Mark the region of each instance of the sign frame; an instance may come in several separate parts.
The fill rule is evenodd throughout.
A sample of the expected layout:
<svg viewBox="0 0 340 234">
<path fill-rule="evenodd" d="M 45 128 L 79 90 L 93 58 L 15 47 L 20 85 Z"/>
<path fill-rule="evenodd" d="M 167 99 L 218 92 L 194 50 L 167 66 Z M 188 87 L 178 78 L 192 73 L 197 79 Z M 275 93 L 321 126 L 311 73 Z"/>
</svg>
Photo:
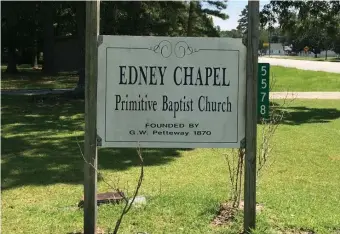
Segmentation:
<svg viewBox="0 0 340 234">
<path fill-rule="evenodd" d="M 208 38 L 186 37 L 133 36 L 116 36 L 100 35 L 98 46 L 98 73 L 97 106 L 97 133 L 99 142 L 98 147 L 126 148 L 134 148 L 138 147 L 145 148 L 240 148 L 244 144 L 245 132 L 245 118 L 246 90 L 246 48 L 239 39 L 227 38 Z M 105 125 L 107 121 L 106 117 L 107 113 L 107 104 L 103 104 L 107 101 L 105 95 L 107 86 L 106 82 L 106 72 L 108 68 L 106 55 L 107 56 L 107 47 L 114 47 L 118 50 L 112 53 L 120 53 L 124 50 L 129 50 L 129 54 L 133 50 L 144 51 L 150 53 L 150 55 L 157 53 L 162 53 L 160 46 L 161 41 L 168 41 L 172 42 L 174 52 L 171 56 L 175 56 L 181 59 L 181 55 L 175 54 L 175 42 L 185 42 L 188 49 L 187 54 L 199 53 L 206 58 L 209 51 L 219 52 L 235 50 L 235 45 L 238 50 L 239 55 L 238 60 L 238 70 L 239 74 L 237 109 L 238 107 L 237 118 L 237 134 L 236 141 L 232 142 L 202 141 L 197 142 L 193 141 L 162 141 L 147 141 L 140 137 L 140 140 L 123 140 L 114 142 L 108 141 L 106 136 L 107 128 Z M 228 48 L 222 48 L 224 44 Z M 218 45 L 213 48 L 212 44 Z M 170 56 L 169 53 L 164 56 Z M 182 60 L 186 62 L 191 60 Z M 124 56 L 122 53 L 120 56 Z M 206 138 L 210 138 L 208 135 Z"/>
</svg>

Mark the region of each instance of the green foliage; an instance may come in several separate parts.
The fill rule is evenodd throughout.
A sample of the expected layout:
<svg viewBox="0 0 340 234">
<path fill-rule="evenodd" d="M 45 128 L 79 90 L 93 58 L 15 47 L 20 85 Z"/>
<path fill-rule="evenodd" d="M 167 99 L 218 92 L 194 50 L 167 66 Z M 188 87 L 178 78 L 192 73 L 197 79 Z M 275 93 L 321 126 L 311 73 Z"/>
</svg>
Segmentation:
<svg viewBox="0 0 340 234">
<path fill-rule="evenodd" d="M 238 29 L 244 36 L 247 32 L 248 22 L 248 5 L 246 5 L 246 7 L 241 11 L 240 18 L 238 21 L 237 31 Z"/>
<path fill-rule="evenodd" d="M 244 45 L 245 43 L 245 46 L 247 42 L 247 38 L 248 16 L 248 5 L 246 5 L 239 16 L 240 16 L 240 19 L 238 20 L 237 33 L 241 34 L 242 40 Z M 263 28 L 264 27 L 259 27 L 259 34 L 260 32 L 259 39 L 259 50 L 264 50 L 266 47 L 263 46 L 263 43 L 265 43 L 269 41 L 271 39 L 269 35 L 269 31 Z"/>
<path fill-rule="evenodd" d="M 84 16 L 85 12 L 85 2 L 63 2 L 2 2 L 2 22 L 1 26 L 2 32 L 2 48 L 6 48 L 7 54 L 1 58 L 3 62 L 9 62 L 9 67 L 16 71 L 16 64 L 29 63 L 38 51 L 45 51 L 44 68 L 52 71 L 53 61 L 53 50 L 54 40 L 59 37 L 72 36 L 78 37 L 80 46 L 84 46 L 83 32 L 85 28 Z M 212 17 L 216 17 L 227 20 L 228 16 L 223 12 L 227 7 L 226 1 L 207 1 L 203 2 L 195 1 L 188 2 L 168 1 L 101 1 L 101 8 L 100 33 L 107 35 L 144 35 L 167 36 L 182 36 L 186 35 L 199 36 L 219 37 L 219 30 L 214 26 Z M 14 60 L 16 51 L 28 53 L 25 61 Z"/>
<path fill-rule="evenodd" d="M 242 34 L 239 30 L 233 29 L 229 31 L 228 30 L 224 31 L 220 31 L 220 36 L 223 37 L 238 38 L 242 38 Z"/>
<path fill-rule="evenodd" d="M 301 51 L 307 45 L 314 54 L 318 54 L 322 50 L 336 49 L 337 39 L 340 32 L 340 5 L 339 1 L 272 1 L 265 6 L 261 13 L 261 25 L 269 27 L 275 23 L 279 23 L 281 29 L 283 34 L 286 38 L 282 41 L 293 45 L 293 49 L 297 52 Z"/>
<path fill-rule="evenodd" d="M 211 7 L 216 8 L 214 9 L 206 9 L 208 8 L 202 9 L 202 12 L 207 14 L 210 15 L 220 18 L 224 20 L 228 19 L 228 15 L 220 11 L 227 9 L 227 1 L 225 0 L 223 1 L 207 1 L 208 5 Z"/>
<path fill-rule="evenodd" d="M 338 54 L 340 54 L 340 32 L 336 35 L 334 43 L 334 51 Z"/>
<path fill-rule="evenodd" d="M 173 36 L 186 34 L 189 12 L 189 3 L 185 2 L 178 2 L 162 1 L 158 2 L 142 1 L 133 2 L 125 1 L 101 1 L 101 33 L 108 35 L 165 35 Z M 10 27 L 14 27 L 18 33 L 17 36 L 20 40 L 16 47 L 27 47 L 27 43 L 30 33 L 35 26 L 35 21 L 37 21 L 40 35 L 42 30 L 41 26 L 44 21 L 43 15 L 40 9 L 41 2 L 2 2 L 2 20 L 3 38 L 6 38 L 8 20 L 9 15 L 16 15 L 15 22 Z M 218 17 L 222 19 L 228 19 L 228 16 L 223 12 L 227 7 L 226 1 L 207 1 L 203 2 L 193 2 L 195 6 L 194 12 L 195 14 L 195 33 L 199 36 L 205 36 L 213 31 L 216 33 L 217 31 L 212 22 L 211 16 Z M 76 10 L 78 2 L 54 2 L 53 5 L 55 36 L 77 35 Z M 38 14 L 32 14 L 38 9 Z"/>
</svg>

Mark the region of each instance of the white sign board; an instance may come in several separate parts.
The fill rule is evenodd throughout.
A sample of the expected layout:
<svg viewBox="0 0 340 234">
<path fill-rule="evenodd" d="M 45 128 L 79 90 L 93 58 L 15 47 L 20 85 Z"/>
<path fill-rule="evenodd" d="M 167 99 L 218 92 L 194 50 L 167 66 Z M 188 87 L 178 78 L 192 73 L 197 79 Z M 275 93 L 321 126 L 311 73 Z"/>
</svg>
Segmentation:
<svg viewBox="0 0 340 234">
<path fill-rule="evenodd" d="M 153 37 L 123 36 L 100 36 L 98 52 L 97 128 L 98 136 L 101 141 L 100 147 L 137 147 L 164 148 L 239 148 L 241 142 L 245 136 L 246 50 L 240 39 L 222 38 Z"/>
</svg>

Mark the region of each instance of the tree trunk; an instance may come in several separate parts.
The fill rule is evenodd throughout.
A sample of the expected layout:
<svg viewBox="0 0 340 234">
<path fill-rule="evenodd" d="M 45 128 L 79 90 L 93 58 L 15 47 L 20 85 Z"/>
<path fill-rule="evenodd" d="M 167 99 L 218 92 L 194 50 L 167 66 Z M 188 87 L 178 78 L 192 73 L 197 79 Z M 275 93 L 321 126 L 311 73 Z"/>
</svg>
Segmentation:
<svg viewBox="0 0 340 234">
<path fill-rule="evenodd" d="M 189 10 L 187 26 L 187 36 L 189 37 L 193 36 L 193 32 L 194 18 L 195 3 L 194 1 L 190 1 Z"/>
<path fill-rule="evenodd" d="M 76 2 L 76 12 L 77 28 L 77 32 L 79 44 L 79 67 L 78 74 L 79 72 L 79 77 L 77 85 L 77 89 L 84 90 L 85 84 L 85 26 L 86 16 L 85 7 L 86 1 Z"/>
<path fill-rule="evenodd" d="M 143 27 L 140 22 L 141 22 L 140 18 L 142 6 L 141 3 L 141 1 L 131 1 L 132 6 L 131 8 L 133 9 L 132 12 L 131 31 L 132 30 L 130 33 L 132 35 L 142 35 L 142 34 L 145 30 L 146 29 L 141 27 Z"/>
<path fill-rule="evenodd" d="M 17 67 L 17 62 L 15 44 L 11 42 L 9 45 L 8 54 L 8 65 L 6 71 L 6 73 L 16 73 L 18 72 Z"/>
<path fill-rule="evenodd" d="M 37 12 L 39 8 L 39 6 L 37 3 L 34 12 L 34 27 L 35 27 L 32 31 L 33 44 L 32 47 L 33 48 L 31 52 L 32 54 L 32 65 L 33 69 L 38 69 L 38 46 L 37 37 L 38 31 L 37 33 L 38 25 Z"/>
<path fill-rule="evenodd" d="M 32 65 L 33 69 L 38 69 L 38 56 L 36 43 L 35 41 L 35 46 L 34 44 L 32 55 L 33 55 L 32 58 L 33 56 L 32 61 Z"/>
<path fill-rule="evenodd" d="M 37 59 L 37 63 L 39 67 L 39 62 L 41 58 L 40 59 L 41 54 L 39 50 L 39 46 L 37 44 L 37 52 L 36 50 L 37 54 L 36 52 Z"/>
<path fill-rule="evenodd" d="M 48 1 L 44 1 L 42 4 L 43 20 L 43 40 L 44 38 L 43 47 L 43 72 L 46 74 L 53 74 L 55 73 L 54 60 L 54 33 L 53 18 L 54 12 L 53 3 Z"/>
<path fill-rule="evenodd" d="M 33 38 L 33 43 L 32 48 L 33 48 L 31 52 L 32 54 L 32 64 L 31 64 L 33 69 L 38 69 L 38 50 L 37 46 L 38 48 L 37 37 L 37 29 L 34 29 Z M 36 25 L 35 25 L 36 27 L 38 26 Z"/>
<path fill-rule="evenodd" d="M 17 60 L 15 44 L 15 40 L 12 40 L 16 37 L 15 32 L 16 34 L 15 30 L 9 30 L 12 31 L 8 34 L 10 34 L 10 38 L 8 50 L 8 65 L 6 71 L 6 73 L 16 73 L 18 72 L 17 67 Z"/>
<path fill-rule="evenodd" d="M 118 26 L 118 8 L 117 4 L 118 4 L 117 2 L 113 1 L 113 16 L 114 22 L 113 20 L 115 27 L 113 27 L 113 35 L 118 35 L 118 31 L 117 28 L 118 30 L 117 24 Z"/>
<path fill-rule="evenodd" d="M 269 38 L 268 39 L 269 45 L 268 49 L 269 47 L 268 52 L 269 50 L 269 58 L 271 54 L 271 30 L 269 30 Z"/>
<path fill-rule="evenodd" d="M 6 69 L 6 73 L 16 73 L 18 72 L 17 67 L 16 45 L 17 34 L 16 25 L 17 22 L 15 10 L 13 4 L 12 7 L 11 11 L 8 15 L 7 19 L 7 23 L 8 43 L 8 65 Z"/>
<path fill-rule="evenodd" d="M 325 60 L 327 60 L 327 55 L 328 49 L 326 49 L 325 56 Z"/>
</svg>

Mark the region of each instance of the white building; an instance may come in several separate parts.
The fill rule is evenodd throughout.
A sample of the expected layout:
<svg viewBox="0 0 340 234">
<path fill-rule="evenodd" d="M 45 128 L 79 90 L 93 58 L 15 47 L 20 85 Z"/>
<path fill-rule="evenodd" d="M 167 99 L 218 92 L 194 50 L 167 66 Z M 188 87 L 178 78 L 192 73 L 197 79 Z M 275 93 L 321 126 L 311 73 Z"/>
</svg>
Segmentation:
<svg viewBox="0 0 340 234">
<path fill-rule="evenodd" d="M 266 51 L 266 55 L 276 55 L 274 56 L 282 55 L 286 55 L 287 48 L 280 43 L 270 43 L 270 44 Z"/>
<path fill-rule="evenodd" d="M 316 55 L 313 52 L 309 51 L 307 52 L 302 52 L 298 54 L 301 56 L 305 56 L 306 58 L 306 56 L 310 57 L 314 57 Z M 334 51 L 328 50 L 327 53 L 327 57 L 336 57 L 338 56 Z M 323 57 L 326 57 L 326 51 L 321 51 L 321 53 L 316 56 L 321 58 Z"/>
<path fill-rule="evenodd" d="M 269 47 L 267 49 L 266 47 L 265 55 L 282 56 L 289 55 L 292 50 L 292 45 L 288 46 L 284 46 L 283 44 L 279 43 L 271 43 Z M 306 52 L 303 51 L 297 54 L 300 56 L 309 57 L 314 57 L 315 55 L 314 53 L 310 51 Z M 327 57 L 335 57 L 340 56 L 333 51 L 329 50 L 328 50 L 327 53 Z M 326 57 L 326 51 L 321 51 L 321 53 L 316 56 L 322 58 Z"/>
</svg>

